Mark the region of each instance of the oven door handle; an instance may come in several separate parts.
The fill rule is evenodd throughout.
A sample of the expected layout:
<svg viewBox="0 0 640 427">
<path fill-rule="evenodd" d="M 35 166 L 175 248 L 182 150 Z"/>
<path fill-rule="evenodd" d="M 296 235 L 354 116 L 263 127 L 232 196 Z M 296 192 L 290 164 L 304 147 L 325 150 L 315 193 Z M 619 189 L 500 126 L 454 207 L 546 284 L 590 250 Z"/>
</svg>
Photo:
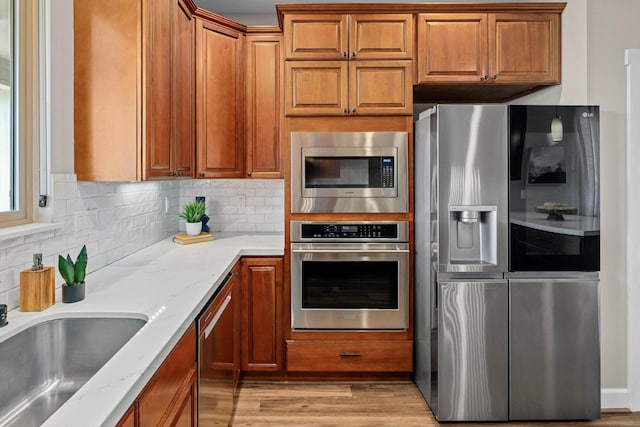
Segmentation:
<svg viewBox="0 0 640 427">
<path fill-rule="evenodd" d="M 409 253 L 409 249 L 392 249 L 394 250 L 386 249 L 381 250 L 371 249 L 309 249 L 293 249 L 291 253 Z"/>
</svg>

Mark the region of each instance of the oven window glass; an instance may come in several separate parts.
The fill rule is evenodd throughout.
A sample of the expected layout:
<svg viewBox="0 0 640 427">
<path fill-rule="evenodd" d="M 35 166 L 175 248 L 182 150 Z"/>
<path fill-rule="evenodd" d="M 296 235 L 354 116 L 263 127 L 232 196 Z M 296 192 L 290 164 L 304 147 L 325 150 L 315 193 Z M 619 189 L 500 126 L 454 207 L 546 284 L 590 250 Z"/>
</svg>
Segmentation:
<svg viewBox="0 0 640 427">
<path fill-rule="evenodd" d="M 305 188 L 387 188 L 389 176 L 393 176 L 393 158 L 387 157 L 305 157 Z"/>
<path fill-rule="evenodd" d="M 356 262 L 331 262 L 303 261 L 302 266 L 302 309 L 398 309 L 398 262 L 369 262 L 364 261 Z"/>
</svg>

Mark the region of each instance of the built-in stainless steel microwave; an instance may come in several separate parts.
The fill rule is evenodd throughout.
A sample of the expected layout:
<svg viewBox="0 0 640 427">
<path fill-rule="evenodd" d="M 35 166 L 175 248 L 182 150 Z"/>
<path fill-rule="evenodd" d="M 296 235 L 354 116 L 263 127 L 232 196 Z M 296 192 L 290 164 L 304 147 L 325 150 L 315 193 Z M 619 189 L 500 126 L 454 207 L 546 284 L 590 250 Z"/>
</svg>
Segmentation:
<svg viewBox="0 0 640 427">
<path fill-rule="evenodd" d="M 373 212 L 408 212 L 408 132 L 291 132 L 291 208 L 294 213 Z"/>
</svg>

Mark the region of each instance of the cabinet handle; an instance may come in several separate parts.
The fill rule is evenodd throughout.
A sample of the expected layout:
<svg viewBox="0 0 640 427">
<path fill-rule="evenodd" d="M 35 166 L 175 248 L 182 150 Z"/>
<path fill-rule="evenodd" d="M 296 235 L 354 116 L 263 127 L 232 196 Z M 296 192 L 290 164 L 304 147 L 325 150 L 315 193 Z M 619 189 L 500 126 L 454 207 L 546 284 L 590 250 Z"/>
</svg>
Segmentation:
<svg viewBox="0 0 640 427">
<path fill-rule="evenodd" d="M 250 173 L 249 171 L 247 174 L 248 177 L 251 177 L 252 175 L 251 171 Z"/>
<path fill-rule="evenodd" d="M 348 54 L 345 50 L 343 53 L 343 57 L 346 57 L 344 58 L 348 57 Z"/>
<path fill-rule="evenodd" d="M 355 114 L 357 110 L 355 109 L 357 108 L 353 108 L 351 111 L 352 114 Z"/>
<path fill-rule="evenodd" d="M 359 353 L 346 353 L 342 352 L 338 355 L 340 355 L 340 357 L 349 358 L 361 357 L 361 354 Z"/>
<path fill-rule="evenodd" d="M 205 173 L 203 172 L 201 172 L 200 175 L 201 178 L 204 178 L 205 177 Z"/>
<path fill-rule="evenodd" d="M 173 172 L 170 172 L 168 175 L 172 177 L 174 176 L 178 176 L 178 174 Z"/>
<path fill-rule="evenodd" d="M 352 53 L 352 57 L 356 57 L 356 55 L 357 55 L 355 51 L 353 52 Z"/>
<path fill-rule="evenodd" d="M 498 76 L 496 73 L 494 76 L 493 74 L 493 79 L 494 81 L 498 80 Z"/>
<path fill-rule="evenodd" d="M 348 114 L 348 109 L 346 108 L 344 108 L 343 111 L 344 114 Z"/>
<path fill-rule="evenodd" d="M 487 81 L 489 80 L 489 76 L 488 75 L 484 75 L 482 78 L 482 80 Z"/>
</svg>

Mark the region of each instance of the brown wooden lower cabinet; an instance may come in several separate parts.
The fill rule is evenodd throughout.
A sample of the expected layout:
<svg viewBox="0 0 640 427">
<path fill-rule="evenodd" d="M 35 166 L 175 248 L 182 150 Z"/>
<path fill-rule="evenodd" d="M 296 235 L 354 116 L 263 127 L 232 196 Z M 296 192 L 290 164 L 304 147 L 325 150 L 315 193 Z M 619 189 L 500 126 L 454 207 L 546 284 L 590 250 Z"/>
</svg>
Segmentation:
<svg viewBox="0 0 640 427">
<path fill-rule="evenodd" d="M 197 426 L 196 413 L 197 392 L 196 373 L 196 333 L 194 324 L 184 335 L 157 371 L 131 407 L 119 423 L 117 427 L 124 427 L 193 426 Z"/>
<path fill-rule="evenodd" d="M 245 372 L 276 372 L 282 370 L 282 349 L 283 345 L 282 330 L 283 270 L 283 258 L 242 258 L 241 287 L 241 370 Z"/>
<path fill-rule="evenodd" d="M 413 341 L 287 341 L 287 368 L 289 372 L 410 372 L 413 368 Z"/>
<path fill-rule="evenodd" d="M 136 407 L 135 403 L 133 404 L 117 425 L 117 427 L 134 427 L 137 425 L 136 412 Z"/>
</svg>

